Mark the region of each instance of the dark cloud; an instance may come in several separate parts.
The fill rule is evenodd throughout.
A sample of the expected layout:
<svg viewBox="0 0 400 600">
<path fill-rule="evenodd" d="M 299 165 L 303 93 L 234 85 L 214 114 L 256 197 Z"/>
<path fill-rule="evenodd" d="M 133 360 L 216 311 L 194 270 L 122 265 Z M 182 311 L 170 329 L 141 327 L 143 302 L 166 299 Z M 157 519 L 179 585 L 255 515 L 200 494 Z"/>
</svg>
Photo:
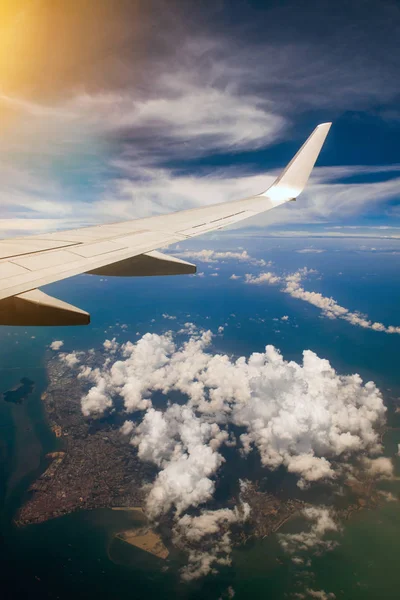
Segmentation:
<svg viewBox="0 0 400 600">
<path fill-rule="evenodd" d="M 208 75 L 206 83 L 218 87 L 239 85 L 251 90 L 268 92 L 270 99 L 283 98 L 288 91 L 291 106 L 298 95 L 299 105 L 327 104 L 327 97 L 336 99 L 349 94 L 360 102 L 373 98 L 390 99 L 395 91 L 400 92 L 398 80 L 393 74 L 400 66 L 400 54 L 395 51 L 400 32 L 400 12 L 398 4 L 390 2 L 291 2 L 283 3 L 247 2 L 191 3 L 179 1 L 107 0 L 22 0 L 9 4 L 2 4 L 0 70 L 3 86 L 9 94 L 24 94 L 32 98 L 49 98 L 81 89 L 90 92 L 130 87 L 137 93 L 151 94 L 155 77 L 173 65 L 180 69 L 193 68 Z M 235 69 L 242 66 L 250 66 L 249 78 L 235 82 Z"/>
</svg>

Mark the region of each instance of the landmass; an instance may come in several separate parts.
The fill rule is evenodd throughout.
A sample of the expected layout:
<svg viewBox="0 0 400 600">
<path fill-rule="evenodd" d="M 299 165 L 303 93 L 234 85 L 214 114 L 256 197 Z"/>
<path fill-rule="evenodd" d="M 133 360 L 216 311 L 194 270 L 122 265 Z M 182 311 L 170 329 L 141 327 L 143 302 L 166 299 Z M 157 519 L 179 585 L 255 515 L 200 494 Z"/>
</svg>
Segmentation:
<svg viewBox="0 0 400 600">
<path fill-rule="evenodd" d="M 7 402 L 9 402 L 17 404 L 21 404 L 24 399 L 33 391 L 34 387 L 34 382 L 29 379 L 24 377 L 20 381 L 19 385 L 3 393 L 3 399 Z"/>
<path fill-rule="evenodd" d="M 252 537 L 264 538 L 276 532 L 292 517 L 307 505 L 304 501 L 293 499 L 282 500 L 270 493 L 261 491 L 259 482 L 255 481 L 246 480 L 242 481 L 240 498 L 242 502 L 246 502 L 250 507 L 251 511 L 248 520 L 249 527 L 240 534 L 243 542 Z"/>
<path fill-rule="evenodd" d="M 59 451 L 45 455 L 47 467 L 43 474 L 29 487 L 27 500 L 20 510 L 15 520 L 18 525 L 38 523 L 82 509 L 140 506 L 144 503 L 142 484 L 153 477 L 153 469 L 143 463 L 137 458 L 133 449 L 119 431 L 119 424 L 108 420 L 87 420 L 81 413 L 80 400 L 85 391 L 81 382 L 71 370 L 57 358 L 52 358 L 48 364 L 49 387 L 42 397 L 50 424 L 59 445 Z"/>
<path fill-rule="evenodd" d="M 116 538 L 165 561 L 169 552 L 156 528 L 152 528 L 143 510 L 144 500 L 143 484 L 153 480 L 155 473 L 154 468 L 141 462 L 136 456 L 136 452 L 119 430 L 118 416 L 110 416 L 106 419 L 87 419 L 82 415 L 80 401 L 86 390 L 82 381 L 76 378 L 76 374 L 56 356 L 48 361 L 49 385 L 42 398 L 58 450 L 45 456 L 46 467 L 41 476 L 30 486 L 26 500 L 15 520 L 19 526 L 43 522 L 82 509 L 111 508 L 115 510 L 132 511 L 142 524 L 138 527 L 118 532 Z M 271 494 L 261 492 L 256 482 L 246 481 L 242 488 L 241 499 L 251 506 L 251 516 L 245 529 L 234 534 L 238 545 L 252 537 L 264 537 L 276 531 L 304 505 L 298 500 L 281 500 Z M 172 531 L 172 523 L 162 523 L 163 531 Z M 93 368 L 100 358 L 93 355 L 91 359 Z M 167 545 L 171 541 L 168 534 L 166 538 Z"/>
<path fill-rule="evenodd" d="M 351 500 L 344 509 L 343 507 L 338 511 L 342 519 L 348 520 L 356 512 L 365 509 L 374 509 L 381 505 L 383 501 L 398 501 L 398 497 L 390 491 L 382 489 L 377 485 L 379 481 L 379 478 L 361 470 L 358 473 L 346 479 L 345 484 L 351 495 Z"/>
<path fill-rule="evenodd" d="M 163 543 L 159 534 L 149 527 L 143 527 L 141 528 L 125 530 L 116 535 L 117 538 L 157 557 L 165 560 L 169 555 L 169 551 Z"/>
<path fill-rule="evenodd" d="M 76 378 L 76 374 L 55 356 L 48 363 L 49 385 L 42 398 L 51 427 L 59 445 L 59 451 L 47 454 L 45 458 L 47 467 L 41 476 L 29 487 L 27 500 L 16 517 L 17 525 L 38 523 L 82 509 L 108 508 L 141 511 L 144 504 L 143 484 L 154 477 L 154 469 L 138 459 L 134 449 L 119 431 L 119 423 L 113 418 L 93 420 L 87 419 L 82 415 L 80 401 L 85 392 L 82 381 Z M 278 530 L 284 522 L 304 505 L 298 500 L 281 500 L 271 494 L 260 492 L 258 484 L 247 481 L 243 487 L 241 498 L 251 506 L 251 533 L 243 533 L 242 542 L 250 536 L 264 537 Z M 153 530 L 141 528 L 140 535 L 135 529 L 117 534 L 125 541 L 161 557 L 167 551 L 160 538 Z M 91 359 L 96 366 L 96 355 Z"/>
<path fill-rule="evenodd" d="M 142 462 L 137 456 L 136 449 L 131 446 L 127 437 L 121 435 L 120 428 L 125 418 L 121 410 L 100 419 L 89 419 L 84 417 L 81 410 L 81 398 L 87 391 L 82 380 L 58 357 L 52 357 L 48 363 L 49 386 L 42 398 L 55 440 L 56 451 L 45 455 L 45 471 L 29 488 L 27 498 L 15 520 L 19 526 L 42 522 L 82 509 L 111 508 L 115 510 L 135 511 L 138 518 L 143 523 L 137 528 L 124 530 L 116 534 L 117 538 L 159 558 L 166 559 L 169 553 L 163 539 L 170 545 L 173 526 L 172 517 L 167 515 L 157 527 L 148 523 L 143 508 L 145 500 L 144 484 L 151 482 L 156 474 L 155 467 Z M 252 538 L 263 538 L 276 532 L 290 519 L 310 504 L 295 498 L 280 497 L 262 489 L 259 482 L 246 480 L 242 482 L 239 498 L 232 498 L 232 504 L 237 504 L 239 500 L 250 505 L 250 514 L 245 523 L 233 527 L 234 544 L 240 545 Z M 353 476 L 342 483 L 345 493 L 340 501 L 342 505 L 337 507 L 339 515 L 347 520 L 355 510 L 374 507 L 384 499 L 389 500 L 388 493 L 378 489 L 376 479 L 362 472 L 353 471 Z M 103 358 L 93 353 L 89 359 L 91 367 L 95 367 Z M 20 380 L 25 389 L 33 383 L 28 380 Z"/>
</svg>

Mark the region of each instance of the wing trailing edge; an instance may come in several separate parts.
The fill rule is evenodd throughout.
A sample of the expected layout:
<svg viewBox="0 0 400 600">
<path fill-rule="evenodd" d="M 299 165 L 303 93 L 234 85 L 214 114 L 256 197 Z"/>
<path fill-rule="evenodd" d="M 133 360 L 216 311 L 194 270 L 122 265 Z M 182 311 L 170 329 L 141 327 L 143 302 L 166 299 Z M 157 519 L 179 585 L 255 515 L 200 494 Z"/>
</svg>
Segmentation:
<svg viewBox="0 0 400 600">
<path fill-rule="evenodd" d="M 86 312 L 82 310 L 56 298 L 52 297 L 37 289 L 35 289 L 19 295 L 7 298 L 0 301 L 0 325 L 41 326 L 86 325 L 90 323 L 90 315 Z"/>
<path fill-rule="evenodd" d="M 152 251 L 104 266 L 87 272 L 88 274 L 104 276 L 133 277 L 131 276 L 164 276 L 188 274 L 192 274 L 196 273 L 196 266 L 181 259 L 155 251 Z"/>
</svg>

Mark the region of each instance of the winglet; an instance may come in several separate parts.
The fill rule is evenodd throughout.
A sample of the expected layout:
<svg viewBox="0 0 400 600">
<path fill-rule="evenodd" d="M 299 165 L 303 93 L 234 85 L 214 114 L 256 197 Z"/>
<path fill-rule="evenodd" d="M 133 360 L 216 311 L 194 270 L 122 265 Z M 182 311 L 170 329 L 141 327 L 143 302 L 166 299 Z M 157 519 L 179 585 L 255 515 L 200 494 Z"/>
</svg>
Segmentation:
<svg viewBox="0 0 400 600">
<path fill-rule="evenodd" d="M 282 203 L 290 199 L 296 199 L 304 189 L 329 131 L 332 123 L 324 123 L 317 126 L 309 137 L 269 189 L 259 195 L 268 197 L 277 205 Z"/>
</svg>

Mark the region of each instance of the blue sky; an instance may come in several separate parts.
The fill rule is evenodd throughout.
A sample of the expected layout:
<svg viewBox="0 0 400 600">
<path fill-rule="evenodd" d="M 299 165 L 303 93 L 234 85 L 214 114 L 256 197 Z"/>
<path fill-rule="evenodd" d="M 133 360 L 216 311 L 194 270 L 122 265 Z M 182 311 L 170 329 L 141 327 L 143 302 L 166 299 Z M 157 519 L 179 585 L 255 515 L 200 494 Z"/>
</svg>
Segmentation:
<svg viewBox="0 0 400 600">
<path fill-rule="evenodd" d="M 309 186 L 296 205 L 282 207 L 257 220 L 241 223 L 241 229 L 261 228 L 273 235 L 291 234 L 356 235 L 399 237 L 400 156 L 399 149 L 400 111 L 399 54 L 396 43 L 400 33 L 400 8 L 397 2 L 205 2 L 200 5 L 184 2 L 103 2 L 73 3 L 61 7 L 51 2 L 22 3 L 3 23 L 1 32 L 14 69 L 6 71 L 0 91 L 0 109 L 6 124 L 0 133 L 0 234 L 6 236 L 144 216 L 242 197 L 264 190 L 318 122 L 333 121 L 333 126 Z"/>
</svg>

